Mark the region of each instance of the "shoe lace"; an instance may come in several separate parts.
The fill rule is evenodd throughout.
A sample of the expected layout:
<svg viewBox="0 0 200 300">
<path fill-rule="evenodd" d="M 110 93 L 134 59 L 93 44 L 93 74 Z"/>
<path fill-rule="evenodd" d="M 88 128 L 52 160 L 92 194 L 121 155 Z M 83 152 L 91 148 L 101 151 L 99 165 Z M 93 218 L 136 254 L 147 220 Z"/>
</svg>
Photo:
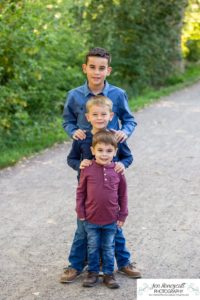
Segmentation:
<svg viewBox="0 0 200 300">
<path fill-rule="evenodd" d="M 108 279 L 112 279 L 115 280 L 115 278 L 114 274 L 109 275 L 107 274 L 104 276 Z"/>
<path fill-rule="evenodd" d="M 69 267 L 68 267 L 64 269 L 64 273 L 68 274 L 74 271 L 75 270 Z"/>
<path fill-rule="evenodd" d="M 98 274 L 93 272 L 88 272 L 88 273 L 87 277 L 90 278 L 94 276 L 98 276 Z"/>
<path fill-rule="evenodd" d="M 132 270 L 135 269 L 136 269 L 136 264 L 137 263 L 134 262 L 130 263 L 127 267 Z"/>
</svg>

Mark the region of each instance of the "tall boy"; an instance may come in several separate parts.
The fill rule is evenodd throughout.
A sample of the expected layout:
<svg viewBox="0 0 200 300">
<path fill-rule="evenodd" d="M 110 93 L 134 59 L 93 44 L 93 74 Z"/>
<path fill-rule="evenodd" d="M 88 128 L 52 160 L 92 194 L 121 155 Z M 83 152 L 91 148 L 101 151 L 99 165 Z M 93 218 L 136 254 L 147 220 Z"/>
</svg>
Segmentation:
<svg viewBox="0 0 200 300">
<path fill-rule="evenodd" d="M 106 130 L 100 130 L 93 136 L 91 149 L 95 159 L 92 161 L 90 166 L 81 171 L 80 181 L 77 189 L 76 208 L 78 218 L 84 223 L 85 230 L 87 234 L 88 248 L 88 272 L 86 277 L 83 282 L 83 287 L 92 287 L 97 284 L 100 268 L 100 257 L 102 260 L 103 282 L 109 288 L 120 288 L 114 276 L 114 245 L 115 235 L 118 227 L 122 227 L 128 214 L 127 199 L 127 187 L 125 177 L 120 173 L 116 173 L 113 158 L 116 154 L 117 148 L 117 142 L 113 132 Z"/>
<path fill-rule="evenodd" d="M 72 148 L 68 156 L 68 164 L 73 168 L 78 171 L 90 165 L 92 157 L 91 148 L 93 135 L 103 129 L 106 129 L 108 122 L 112 120 L 113 115 L 112 108 L 112 101 L 106 97 L 98 95 L 100 96 L 91 97 L 88 101 L 86 105 L 87 114 L 86 115 L 87 120 L 91 123 L 92 127 L 91 131 L 86 132 L 86 138 L 83 140 L 73 140 Z M 72 282 L 81 272 L 84 266 L 86 251 L 87 240 L 84 225 L 78 218 L 77 223 L 78 227 L 74 239 L 69 256 L 69 260 L 71 264 L 70 268 L 66 269 L 61 278 L 61 282 Z M 118 227 L 115 237 L 115 252 L 118 268 L 122 273 L 134 278 L 137 278 L 141 276 L 139 271 L 132 266 L 130 262 L 130 254 L 125 245 L 125 239 L 123 235 L 122 230 Z M 115 168 L 116 172 L 122 172 L 131 164 L 133 159 L 130 150 L 125 142 L 118 144 L 118 150 L 114 159 L 116 163 Z"/>
<path fill-rule="evenodd" d="M 88 99 L 92 96 L 100 94 L 105 96 L 111 99 L 113 103 L 113 109 L 114 115 L 111 122 L 108 124 L 108 128 L 111 128 L 117 131 L 116 134 L 117 141 L 123 141 L 132 134 L 136 125 L 137 125 L 131 112 L 128 105 L 127 96 L 124 90 L 110 84 L 106 81 L 106 77 L 110 75 L 112 69 L 110 65 L 111 60 L 111 56 L 109 52 L 102 48 L 95 48 L 90 50 L 86 56 L 86 62 L 82 65 L 83 71 L 86 75 L 87 81 L 85 84 L 70 91 L 69 91 L 63 114 L 64 119 L 63 126 L 66 132 L 74 139 L 85 139 L 85 130 L 92 129 L 85 116 L 86 110 L 85 106 Z M 119 120 L 121 124 L 121 129 L 120 127 Z"/>
</svg>

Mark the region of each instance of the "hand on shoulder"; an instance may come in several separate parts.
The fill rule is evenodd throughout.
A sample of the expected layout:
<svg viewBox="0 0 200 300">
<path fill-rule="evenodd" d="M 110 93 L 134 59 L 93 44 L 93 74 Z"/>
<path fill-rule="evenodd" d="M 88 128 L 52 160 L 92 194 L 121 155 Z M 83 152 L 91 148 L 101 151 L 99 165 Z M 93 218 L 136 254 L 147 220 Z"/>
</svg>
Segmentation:
<svg viewBox="0 0 200 300">
<path fill-rule="evenodd" d="M 85 134 L 86 131 L 81 129 L 77 129 L 79 130 L 76 130 L 72 137 L 73 139 L 77 140 L 81 139 L 79 140 L 84 140 L 86 137 L 86 132 Z"/>
<path fill-rule="evenodd" d="M 120 162 L 116 162 L 115 164 L 115 168 L 114 168 L 117 173 L 122 173 L 123 176 L 125 173 L 125 168 L 124 164 Z"/>
<path fill-rule="evenodd" d="M 121 130 L 117 130 L 111 129 L 111 132 L 112 130 L 115 134 L 115 137 L 118 143 L 120 143 L 118 142 L 122 143 L 128 138 L 127 134 L 123 131 Z"/>
<path fill-rule="evenodd" d="M 83 160 L 82 160 L 80 165 L 80 169 L 84 169 L 86 167 L 90 166 L 92 164 L 92 160 L 85 159 Z"/>
</svg>

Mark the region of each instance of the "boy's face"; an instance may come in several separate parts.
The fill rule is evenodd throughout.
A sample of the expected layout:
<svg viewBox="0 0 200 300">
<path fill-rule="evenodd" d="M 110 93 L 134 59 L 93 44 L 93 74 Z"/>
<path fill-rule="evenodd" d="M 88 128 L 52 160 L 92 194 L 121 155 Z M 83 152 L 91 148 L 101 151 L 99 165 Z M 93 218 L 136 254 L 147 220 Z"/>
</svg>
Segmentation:
<svg viewBox="0 0 200 300">
<path fill-rule="evenodd" d="M 94 148 L 92 146 L 91 149 L 92 153 L 95 157 L 97 163 L 101 165 L 107 165 L 111 163 L 113 159 L 113 158 L 116 154 L 117 149 L 113 148 L 115 147 L 110 144 L 98 143 L 97 143 Z"/>
<path fill-rule="evenodd" d="M 90 87 L 102 87 L 103 84 L 104 86 L 104 80 L 105 80 L 107 76 L 109 76 L 112 70 L 112 68 L 108 66 L 108 61 L 106 58 L 91 56 L 92 57 L 88 57 L 88 59 L 87 64 L 82 64 L 83 72 L 87 75 L 87 79 Z"/>
<path fill-rule="evenodd" d="M 90 108 L 88 113 L 86 113 L 86 117 L 89 123 L 90 122 L 91 124 L 93 129 L 96 132 L 102 129 L 105 129 L 110 121 L 112 120 L 114 112 L 110 112 L 109 107 L 105 105 L 92 105 Z"/>
</svg>

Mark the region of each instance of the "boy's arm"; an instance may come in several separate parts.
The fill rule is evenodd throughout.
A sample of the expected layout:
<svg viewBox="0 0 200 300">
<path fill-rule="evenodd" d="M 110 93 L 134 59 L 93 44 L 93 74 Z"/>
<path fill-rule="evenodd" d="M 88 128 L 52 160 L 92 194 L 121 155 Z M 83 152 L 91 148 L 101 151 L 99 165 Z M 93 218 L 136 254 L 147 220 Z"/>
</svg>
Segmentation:
<svg viewBox="0 0 200 300">
<path fill-rule="evenodd" d="M 87 195 L 87 178 L 85 170 L 82 170 L 80 176 L 80 178 L 76 193 L 76 209 L 77 215 L 79 219 L 84 220 L 86 216 L 85 215 L 85 203 Z"/>
<path fill-rule="evenodd" d="M 74 137 L 73 136 L 75 132 L 75 131 L 79 129 L 77 125 L 77 117 L 74 112 L 73 107 L 73 105 L 72 105 L 74 101 L 73 97 L 70 92 L 67 97 L 67 98 L 66 102 L 64 106 L 63 119 L 64 119 L 63 123 L 63 127 L 64 129 L 70 137 Z"/>
<path fill-rule="evenodd" d="M 124 91 L 121 96 L 118 103 L 119 103 L 119 117 L 122 126 L 121 129 L 128 137 L 132 134 L 137 124 L 133 115 L 131 112 L 131 111 L 128 104 L 128 98 L 126 93 Z"/>
<path fill-rule="evenodd" d="M 76 140 L 80 139 L 82 140 L 86 138 L 85 130 L 79 129 L 79 127 L 77 125 L 77 115 L 75 114 L 73 104 L 75 101 L 74 97 L 69 92 L 64 108 L 63 117 L 64 121 L 63 122 L 63 127 L 69 136 Z"/>
<path fill-rule="evenodd" d="M 72 144 L 72 147 L 67 157 L 67 162 L 70 167 L 77 171 L 79 171 L 81 160 L 81 152 L 80 145 L 79 141 L 74 140 Z"/>
<path fill-rule="evenodd" d="M 122 143 L 118 143 L 117 157 L 117 161 L 121 163 L 126 167 L 124 168 L 127 168 L 132 164 L 133 160 L 133 156 L 130 149 L 127 144 L 128 143 L 124 142 Z"/>
<path fill-rule="evenodd" d="M 128 215 L 128 204 L 127 189 L 127 185 L 125 176 L 121 174 L 119 174 L 120 180 L 118 188 L 118 202 L 120 210 L 119 212 L 118 219 L 118 223 L 124 223 L 126 218 Z"/>
</svg>

